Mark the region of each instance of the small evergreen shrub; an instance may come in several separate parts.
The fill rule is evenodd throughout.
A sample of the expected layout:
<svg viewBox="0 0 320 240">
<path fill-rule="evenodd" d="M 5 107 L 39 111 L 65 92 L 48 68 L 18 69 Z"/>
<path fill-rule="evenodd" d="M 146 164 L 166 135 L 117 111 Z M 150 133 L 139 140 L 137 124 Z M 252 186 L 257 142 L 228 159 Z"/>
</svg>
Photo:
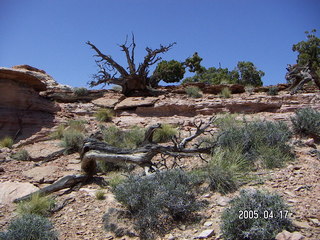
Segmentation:
<svg viewBox="0 0 320 240">
<path fill-rule="evenodd" d="M 230 207 L 225 209 L 221 216 L 222 222 L 221 228 L 224 239 L 233 240 L 267 240 L 274 239 L 275 235 L 285 229 L 290 230 L 292 226 L 291 221 L 288 217 L 289 210 L 287 206 L 283 201 L 279 195 L 255 190 L 241 190 L 239 196 L 231 200 Z"/>
<path fill-rule="evenodd" d="M 177 130 L 172 125 L 168 124 L 162 124 L 161 128 L 156 129 L 153 135 L 153 141 L 159 143 L 163 142 L 167 142 L 171 140 L 171 138 L 177 134 Z"/>
<path fill-rule="evenodd" d="M 28 214 L 20 217 L 12 221 L 9 226 L 7 232 L 0 233 L 0 239 L 3 240 L 58 240 L 57 234 L 53 228 L 53 224 L 47 219 L 38 215 Z"/>
<path fill-rule="evenodd" d="M 308 108 L 303 108 L 305 109 L 300 109 L 296 111 L 295 116 L 291 118 L 291 120 L 293 127 L 293 131 L 297 134 L 299 134 L 303 136 L 309 136 L 314 137 L 317 139 L 315 140 L 320 140 L 320 112 L 314 109 Z"/>
<path fill-rule="evenodd" d="M 232 94 L 229 88 L 225 87 L 227 88 L 223 88 L 221 92 L 221 97 L 226 98 L 230 98 Z"/>
<path fill-rule="evenodd" d="M 133 216 L 135 220 L 136 229 L 139 231 L 141 239 L 153 239 L 155 234 L 162 234 L 167 231 L 175 220 L 185 220 L 190 218 L 201 206 L 201 205 L 196 199 L 192 191 L 193 184 L 190 176 L 180 170 L 172 170 L 154 174 L 150 176 L 142 177 L 131 177 L 123 183 L 118 185 L 114 188 L 114 193 L 116 198 L 120 203 L 124 204 Z"/>
<path fill-rule="evenodd" d="M 99 109 L 94 115 L 96 119 L 97 120 L 101 122 L 106 122 L 111 121 L 112 117 L 114 116 L 114 112 L 110 109 Z"/>
<path fill-rule="evenodd" d="M 33 194 L 30 200 L 28 201 L 24 201 L 20 203 L 19 204 L 17 208 L 17 212 L 21 215 L 36 214 L 34 215 L 48 216 L 50 212 L 50 208 L 51 209 L 55 206 L 55 201 L 51 198 L 43 196 L 39 194 Z"/>
<path fill-rule="evenodd" d="M 95 192 L 95 196 L 97 200 L 104 200 L 105 198 L 105 192 L 102 190 L 98 190 Z"/>
<path fill-rule="evenodd" d="M 77 87 L 73 89 L 74 96 L 75 95 L 79 97 L 84 96 L 88 96 L 89 92 L 88 89 L 87 89 L 83 87 L 77 88 Z"/>
<path fill-rule="evenodd" d="M 275 86 L 271 87 L 270 87 L 267 93 L 268 95 L 273 96 L 278 95 L 278 91 L 279 91 L 277 87 Z"/>
<path fill-rule="evenodd" d="M 11 156 L 14 159 L 20 161 L 28 161 L 30 160 L 30 156 L 27 150 L 23 149 L 20 150 Z"/>
<path fill-rule="evenodd" d="M 69 154 L 75 152 L 79 152 L 81 149 L 83 144 L 84 138 L 84 134 L 81 132 L 77 130 L 73 129 L 67 129 L 63 134 L 62 142 L 61 145 L 66 149 L 65 152 L 65 153 Z"/>
<path fill-rule="evenodd" d="M 1 147 L 5 148 L 3 147 L 11 148 L 14 142 L 12 138 L 8 136 L 4 137 L 4 138 L 0 140 L 0 147 Z"/>
<path fill-rule="evenodd" d="M 140 145 L 144 139 L 144 135 L 145 133 L 144 129 L 138 127 L 134 127 L 129 130 L 125 131 L 124 131 L 120 129 L 115 126 L 110 126 L 102 131 L 103 135 L 104 141 L 113 146 L 121 148 L 133 149 Z"/>
<path fill-rule="evenodd" d="M 196 98 L 201 98 L 202 96 L 200 89 L 197 87 L 190 86 L 185 89 L 186 93 L 189 97 Z"/>
</svg>

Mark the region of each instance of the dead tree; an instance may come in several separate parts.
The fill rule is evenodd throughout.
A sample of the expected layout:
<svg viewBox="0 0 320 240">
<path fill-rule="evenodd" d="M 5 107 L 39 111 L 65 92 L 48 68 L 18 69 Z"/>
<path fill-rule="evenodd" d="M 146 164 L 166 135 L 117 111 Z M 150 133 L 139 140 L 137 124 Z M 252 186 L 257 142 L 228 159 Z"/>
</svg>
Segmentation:
<svg viewBox="0 0 320 240">
<path fill-rule="evenodd" d="M 286 80 L 291 83 L 290 90 L 291 90 L 290 94 L 292 95 L 297 93 L 298 91 L 302 89 L 303 85 L 311 81 L 315 81 L 314 82 L 319 89 L 320 89 L 320 79 L 317 73 L 310 68 L 308 63 L 306 66 L 301 66 L 297 64 L 293 65 L 289 65 L 287 69 L 288 71 L 286 75 Z"/>
<path fill-rule="evenodd" d="M 213 125 L 215 118 L 213 117 L 207 122 L 200 120 L 193 122 L 196 129 L 193 133 L 190 131 L 189 136 L 184 138 L 174 137 L 172 139 L 172 145 L 166 146 L 152 142 L 152 137 L 154 132 L 157 128 L 161 128 L 161 124 L 157 124 L 149 127 L 145 134 L 145 138 L 141 145 L 135 149 L 124 149 L 113 147 L 102 141 L 92 138 L 86 139 L 80 154 L 81 162 L 81 167 L 85 175 L 69 175 L 62 178 L 51 185 L 39 190 L 36 192 L 44 195 L 66 188 L 72 188 L 76 185 L 85 183 L 88 179 L 97 178 L 93 176 L 96 174 L 97 161 L 104 161 L 110 163 L 130 163 L 135 164 L 145 169 L 147 175 L 151 172 L 158 171 L 157 163 L 152 160 L 156 155 L 161 154 L 163 160 L 161 164 L 167 165 L 165 156 L 173 158 L 175 163 L 178 160 L 182 158 L 202 154 L 211 154 L 213 149 L 216 147 L 216 142 L 209 145 L 202 146 L 201 141 L 190 146 L 190 142 L 204 134 L 210 132 L 209 127 Z M 16 202 L 29 199 L 33 193 L 18 199 L 13 201 Z"/>
<path fill-rule="evenodd" d="M 129 67 L 125 68 L 116 62 L 112 57 L 101 52 L 94 44 L 89 41 L 85 43 L 90 46 L 96 53 L 96 55 L 93 55 L 99 59 L 95 61 L 99 69 L 97 74 L 93 75 L 94 80 L 89 83 L 90 87 L 95 86 L 102 84 L 104 85 L 109 84 L 114 84 L 122 86 L 122 93 L 127 96 L 138 95 L 152 95 L 155 93 L 151 88 L 151 77 L 148 76 L 150 66 L 156 63 L 162 58 L 158 56 L 160 53 L 164 53 L 170 50 L 175 43 L 170 44 L 166 46 L 160 45 L 160 48 L 153 50 L 147 47 L 146 50 L 148 54 L 144 57 L 144 61 L 136 68 L 134 51 L 136 46 L 134 36 L 132 33 L 132 40 L 131 44 L 127 44 L 127 38 L 124 44 L 119 45 L 121 49 L 125 54 L 128 66 Z"/>
</svg>

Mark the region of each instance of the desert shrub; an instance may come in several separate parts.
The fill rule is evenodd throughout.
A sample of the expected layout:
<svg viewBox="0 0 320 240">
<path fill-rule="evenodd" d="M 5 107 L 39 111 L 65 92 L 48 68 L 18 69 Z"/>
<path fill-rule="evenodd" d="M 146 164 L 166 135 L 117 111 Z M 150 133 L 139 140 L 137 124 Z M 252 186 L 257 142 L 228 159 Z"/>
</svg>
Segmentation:
<svg viewBox="0 0 320 240">
<path fill-rule="evenodd" d="M 26 161 L 30 160 L 30 156 L 27 150 L 23 149 L 20 150 L 11 156 L 13 159 L 21 161 Z"/>
<path fill-rule="evenodd" d="M 195 98 L 199 98 L 203 96 L 202 95 L 200 89 L 197 87 L 190 86 L 185 89 L 186 93 L 189 97 Z"/>
<path fill-rule="evenodd" d="M 96 119 L 97 120 L 101 122 L 106 122 L 111 121 L 112 117 L 114 116 L 114 112 L 110 109 L 106 109 L 102 108 L 103 109 L 99 109 L 94 115 Z"/>
<path fill-rule="evenodd" d="M 98 190 L 95 192 L 95 196 L 97 200 L 104 200 L 105 198 L 105 192 L 102 190 Z"/>
<path fill-rule="evenodd" d="M 67 123 L 68 129 L 77 130 L 77 131 L 84 132 L 85 130 L 85 124 L 88 123 L 84 120 L 69 120 Z"/>
<path fill-rule="evenodd" d="M 308 108 L 303 108 L 305 109 L 300 109 L 296 111 L 295 116 L 291 118 L 291 120 L 293 127 L 293 131 L 297 134 L 303 135 L 306 136 L 311 136 L 317 138 L 315 139 L 320 139 L 320 112 L 314 109 Z"/>
<path fill-rule="evenodd" d="M 58 240 L 57 233 L 53 229 L 52 223 L 47 219 L 39 215 L 27 214 L 13 220 L 10 224 L 7 232 L 0 233 L 0 239 L 3 240 Z"/>
<path fill-rule="evenodd" d="M 230 98 L 232 94 L 229 88 L 225 87 L 227 88 L 223 88 L 221 92 L 220 96 L 224 98 Z"/>
<path fill-rule="evenodd" d="M 290 154 L 291 149 L 287 142 L 291 137 L 291 133 L 288 127 L 285 123 L 281 122 L 255 121 L 256 122 L 246 123 L 241 126 L 235 126 L 220 132 L 217 141 L 218 145 L 224 148 L 230 149 L 235 149 L 240 148 L 247 159 L 252 163 L 257 159 L 258 155 L 258 149 L 262 146 L 271 148 L 278 147 L 283 154 Z"/>
<path fill-rule="evenodd" d="M 292 154 L 283 151 L 279 146 L 271 147 L 265 146 L 261 146 L 257 148 L 258 162 L 257 164 L 261 164 L 262 167 L 270 169 L 275 168 L 279 168 L 284 166 L 286 162 L 292 160 Z"/>
<path fill-rule="evenodd" d="M 54 131 L 50 134 L 50 138 L 55 139 L 61 139 L 63 136 L 64 131 L 65 131 L 66 126 L 65 124 L 62 124 L 58 125 L 58 126 L 55 131 Z"/>
<path fill-rule="evenodd" d="M 272 87 L 270 87 L 267 93 L 268 95 L 273 96 L 278 95 L 278 90 L 279 92 L 278 87 L 274 86 Z"/>
<path fill-rule="evenodd" d="M 158 143 L 162 142 L 166 142 L 170 140 L 172 139 L 170 138 L 177 134 L 177 129 L 171 125 L 169 124 L 162 124 L 161 128 L 156 129 L 153 135 L 153 141 Z"/>
<path fill-rule="evenodd" d="M 4 138 L 0 140 L 0 147 L 4 147 L 11 148 L 14 142 L 12 138 L 8 136 L 4 137 Z"/>
<path fill-rule="evenodd" d="M 54 208 L 55 202 L 53 199 L 48 197 L 42 196 L 39 194 L 33 194 L 30 200 L 26 201 L 20 202 L 17 208 L 17 212 L 21 215 L 32 214 L 44 216 L 48 216 L 50 212 L 50 209 Z"/>
<path fill-rule="evenodd" d="M 138 230 L 142 239 L 150 239 L 154 237 L 154 234 L 161 234 L 166 232 L 175 220 L 185 220 L 190 218 L 195 211 L 199 209 L 201 205 L 196 199 L 192 191 L 192 181 L 189 175 L 180 170 L 172 170 L 158 173 L 144 177 L 131 177 L 123 183 L 118 185 L 114 189 L 115 196 L 118 201 L 125 205 L 132 215 L 134 216 L 136 229 Z"/>
<path fill-rule="evenodd" d="M 134 127 L 129 130 L 124 131 L 120 129 L 115 126 L 109 126 L 109 127 L 103 130 L 103 135 L 104 141 L 113 146 L 121 148 L 126 148 L 131 149 L 135 148 L 141 144 L 144 138 L 144 129 L 138 127 Z"/>
<path fill-rule="evenodd" d="M 61 144 L 65 149 L 65 153 L 69 154 L 74 152 L 78 152 L 81 150 L 83 143 L 84 138 L 84 134 L 81 132 L 77 130 L 73 129 L 67 129 L 63 134 L 63 136 Z"/>
<path fill-rule="evenodd" d="M 231 200 L 230 207 L 225 209 L 221 216 L 222 222 L 221 228 L 224 238 L 230 240 L 267 240 L 274 239 L 275 235 L 285 229 L 289 230 L 291 227 L 291 221 L 287 215 L 289 210 L 286 204 L 284 203 L 279 195 L 256 190 L 241 190 L 239 196 Z"/>
<path fill-rule="evenodd" d="M 77 87 L 73 89 L 74 96 L 75 95 L 79 97 L 83 96 L 87 96 L 89 93 L 88 89 L 87 89 L 83 87 L 77 88 Z"/>
<path fill-rule="evenodd" d="M 125 177 L 121 175 L 119 173 L 111 175 L 109 179 L 108 180 L 109 187 L 110 185 L 112 188 L 113 189 L 117 187 L 117 186 L 125 181 Z"/>
</svg>

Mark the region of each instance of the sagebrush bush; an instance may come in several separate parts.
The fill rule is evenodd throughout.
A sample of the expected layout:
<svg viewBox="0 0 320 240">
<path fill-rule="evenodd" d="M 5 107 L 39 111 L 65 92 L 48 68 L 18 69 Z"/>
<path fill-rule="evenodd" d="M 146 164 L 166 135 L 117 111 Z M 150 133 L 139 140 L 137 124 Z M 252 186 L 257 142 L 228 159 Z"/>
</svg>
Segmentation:
<svg viewBox="0 0 320 240">
<path fill-rule="evenodd" d="M 156 129 L 153 135 L 153 141 L 159 143 L 163 142 L 167 142 L 171 140 L 171 138 L 177 134 L 177 129 L 173 126 L 169 124 L 163 124 L 162 123 L 161 128 Z"/>
<path fill-rule="evenodd" d="M 193 213 L 199 209 L 201 205 L 196 199 L 192 191 L 193 181 L 192 183 L 191 177 L 181 170 L 172 170 L 158 173 L 144 177 L 131 177 L 123 183 L 118 185 L 114 188 L 114 193 L 117 200 L 123 204 L 124 204 L 134 217 L 136 228 L 139 232 L 142 239 L 150 239 L 154 237 L 154 234 L 161 234 L 166 232 L 166 230 L 172 226 L 172 222 L 176 220 L 185 220 L 191 217 Z"/>
<path fill-rule="evenodd" d="M 197 87 L 190 86 L 185 89 L 186 93 L 189 97 L 195 98 L 199 98 L 202 97 L 202 94 L 199 88 Z"/>
<path fill-rule="evenodd" d="M 57 232 L 55 232 L 53 228 L 53 224 L 47 219 L 39 215 L 27 214 L 13 220 L 8 227 L 8 231 L 0 233 L 0 239 L 3 240 L 58 240 Z"/>
<path fill-rule="evenodd" d="M 26 161 L 30 160 L 30 156 L 27 150 L 23 149 L 21 149 L 11 156 L 13 159 L 21 161 Z"/>
<path fill-rule="evenodd" d="M 221 92 L 220 96 L 224 98 L 230 98 L 232 94 L 229 88 L 225 87 L 227 88 L 223 88 Z"/>
<path fill-rule="evenodd" d="M 315 140 L 320 140 L 320 111 L 310 108 L 303 108 L 305 109 L 300 109 L 295 112 L 295 116 L 292 117 L 291 120 L 293 127 L 293 131 L 297 134 L 299 134 L 303 136 L 309 136 L 314 137 L 317 139 Z"/>
<path fill-rule="evenodd" d="M 63 134 L 63 136 L 61 144 L 65 149 L 65 153 L 69 154 L 75 152 L 79 152 L 81 149 L 83 144 L 84 138 L 84 134 L 81 132 L 77 130 L 73 129 L 67 129 Z"/>
<path fill-rule="evenodd" d="M 88 122 L 84 120 L 69 120 L 67 123 L 68 129 L 66 130 L 70 129 L 75 130 L 82 132 L 86 131 L 85 130 L 85 124 Z"/>
<path fill-rule="evenodd" d="M 88 89 L 87 89 L 83 87 L 77 88 L 77 87 L 73 89 L 74 96 L 75 95 L 79 97 L 83 96 L 87 96 L 89 93 Z"/>
<path fill-rule="evenodd" d="M 230 240 L 267 240 L 274 239 L 275 235 L 285 229 L 290 230 L 292 226 L 291 221 L 288 216 L 289 208 L 283 201 L 279 195 L 257 190 L 241 190 L 239 196 L 230 201 L 230 206 L 224 210 L 221 217 L 222 223 L 221 228 L 224 238 Z"/>
<path fill-rule="evenodd" d="M 57 126 L 57 127 L 50 135 L 51 138 L 54 139 L 62 139 L 65 131 L 74 130 L 81 132 L 84 132 L 85 130 L 85 125 L 87 122 L 83 120 L 70 120 L 66 123 L 63 123 Z"/>
<path fill-rule="evenodd" d="M 114 114 L 113 110 L 104 108 L 100 109 L 99 109 L 94 115 L 96 119 L 97 120 L 101 122 L 106 122 L 111 121 L 111 120 L 114 115 Z"/>
<path fill-rule="evenodd" d="M 268 90 L 267 94 L 271 96 L 279 95 L 278 94 L 278 90 L 279 92 L 278 87 L 274 86 L 272 88 L 271 86 Z"/>
<path fill-rule="evenodd" d="M 50 134 L 50 138 L 55 139 L 61 139 L 63 136 L 64 131 L 65 131 L 66 126 L 65 124 L 62 124 L 58 125 L 58 126 L 55 131 L 54 131 Z"/>
<path fill-rule="evenodd" d="M 103 130 L 103 135 L 104 141 L 113 146 L 121 148 L 126 148 L 131 149 L 135 148 L 141 144 L 144 139 L 145 130 L 141 128 L 137 127 L 134 127 L 129 130 L 124 131 L 120 129 L 115 126 L 109 126 L 109 127 Z"/>
<path fill-rule="evenodd" d="M 55 202 L 52 198 L 48 197 L 42 196 L 39 194 L 33 194 L 30 200 L 21 202 L 18 204 L 17 211 L 20 215 L 32 214 L 44 216 L 48 216 L 50 214 L 50 210 L 54 207 L 55 203 Z"/>
<path fill-rule="evenodd" d="M 277 146 L 273 147 L 264 146 L 260 146 L 257 150 L 258 160 L 260 160 L 261 161 L 256 164 L 261 164 L 262 167 L 270 169 L 275 168 L 279 168 L 284 166 L 286 162 L 288 162 L 293 159 L 292 158 L 292 154 L 284 152 L 281 148 Z"/>
<path fill-rule="evenodd" d="M 14 142 L 12 138 L 8 136 L 4 137 L 4 138 L 0 140 L 0 147 L 4 147 L 11 148 Z"/>
</svg>

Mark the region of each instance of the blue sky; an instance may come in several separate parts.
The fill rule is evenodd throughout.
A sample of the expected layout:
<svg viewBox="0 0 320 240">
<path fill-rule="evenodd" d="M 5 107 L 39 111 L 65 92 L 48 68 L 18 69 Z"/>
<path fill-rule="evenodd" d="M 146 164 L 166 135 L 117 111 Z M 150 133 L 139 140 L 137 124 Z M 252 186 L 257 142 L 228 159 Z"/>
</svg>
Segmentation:
<svg viewBox="0 0 320 240">
<path fill-rule="evenodd" d="M 164 60 L 174 59 L 182 61 L 197 51 L 203 59 L 203 64 L 206 68 L 213 66 L 218 67 L 220 62 L 222 67 L 234 68 L 238 61 L 252 61 L 258 68 L 266 73 L 263 79 L 264 85 L 268 85 L 285 82 L 286 64 L 295 62 L 297 56 L 291 49 L 293 44 L 305 39 L 304 31 L 315 29 L 320 30 L 320 0 L 314 0 L 183 0 L 84 0 L 0 0 L 0 66 L 9 67 L 14 65 L 27 64 L 44 70 L 60 83 L 78 87 L 85 86 L 97 69 L 93 58 L 94 52 L 84 43 L 89 40 L 106 54 L 110 55 L 121 64 L 125 64 L 125 59 L 117 44 L 124 43 L 126 35 L 134 32 L 136 43 L 136 62 L 141 62 L 145 54 L 145 47 L 157 48 L 161 44 L 178 43 L 169 52 L 163 55 Z"/>
</svg>

